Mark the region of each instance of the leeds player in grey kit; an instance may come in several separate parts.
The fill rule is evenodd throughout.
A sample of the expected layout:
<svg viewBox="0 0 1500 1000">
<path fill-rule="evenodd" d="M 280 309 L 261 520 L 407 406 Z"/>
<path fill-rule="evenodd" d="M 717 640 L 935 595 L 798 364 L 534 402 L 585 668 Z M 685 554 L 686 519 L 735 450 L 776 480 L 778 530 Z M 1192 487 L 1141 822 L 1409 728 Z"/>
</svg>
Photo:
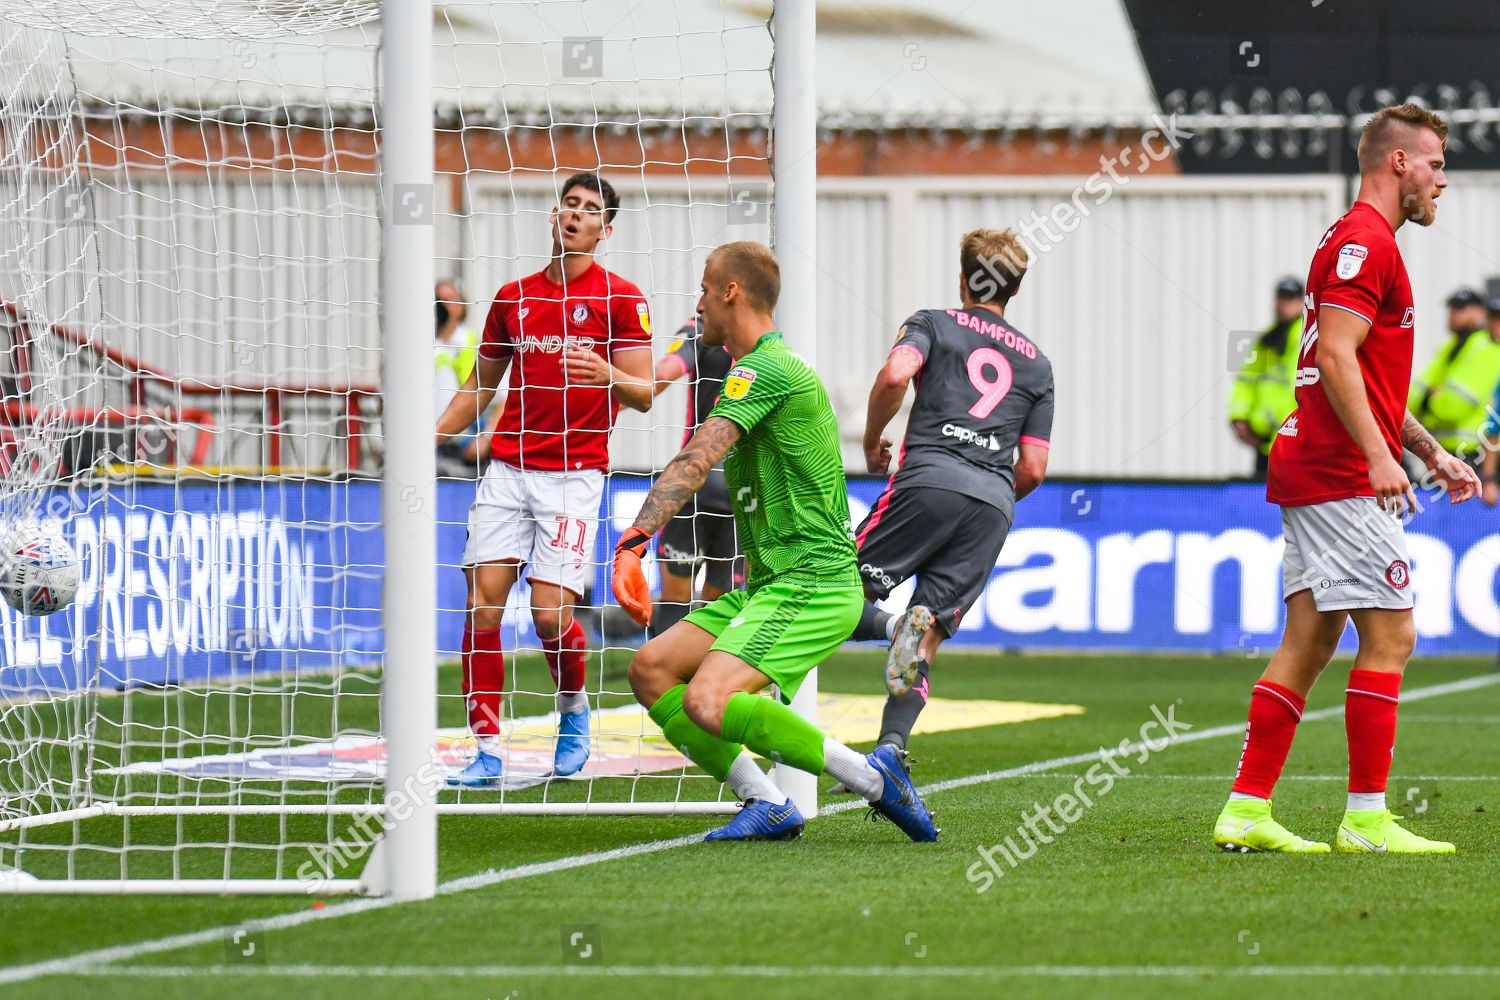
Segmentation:
<svg viewBox="0 0 1500 1000">
<path fill-rule="evenodd" d="M 1005 307 L 1018 288 L 1028 263 L 1027 251 L 1010 231 L 974 230 L 961 241 L 961 308 L 921 310 L 908 319 L 871 391 L 864 442 L 869 472 L 885 474 L 891 463 L 890 440 L 882 436 L 914 379 L 917 386 L 897 471 L 856 534 L 867 602 L 882 599 L 913 574 L 918 580 L 907 613 L 897 618 L 868 603 L 853 640 L 892 640 L 886 675 L 888 693 L 879 740 L 903 748 L 928 696 L 928 673 L 939 644 L 956 632 L 961 616 L 984 591 L 1011 525 L 1016 501 L 1036 488 L 1045 476 L 1053 415 L 1054 392 L 1051 364 L 1038 348 L 1004 319 Z"/>
</svg>

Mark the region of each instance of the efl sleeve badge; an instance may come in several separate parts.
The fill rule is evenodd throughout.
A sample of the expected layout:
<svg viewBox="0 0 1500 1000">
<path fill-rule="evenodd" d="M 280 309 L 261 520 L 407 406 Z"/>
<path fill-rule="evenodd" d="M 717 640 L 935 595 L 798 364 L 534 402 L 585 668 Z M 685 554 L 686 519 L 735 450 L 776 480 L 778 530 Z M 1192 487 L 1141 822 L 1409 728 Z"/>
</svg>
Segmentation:
<svg viewBox="0 0 1500 1000">
<path fill-rule="evenodd" d="M 1346 280 L 1356 276 L 1361 269 L 1367 257 L 1368 252 L 1366 247 L 1353 243 L 1343 246 L 1338 252 L 1335 271 L 1338 278 Z"/>
<path fill-rule="evenodd" d="M 756 372 L 750 368 L 741 366 L 733 368 L 727 375 L 723 386 L 722 395 L 729 399 L 739 399 L 745 397 L 756 377 Z"/>
</svg>

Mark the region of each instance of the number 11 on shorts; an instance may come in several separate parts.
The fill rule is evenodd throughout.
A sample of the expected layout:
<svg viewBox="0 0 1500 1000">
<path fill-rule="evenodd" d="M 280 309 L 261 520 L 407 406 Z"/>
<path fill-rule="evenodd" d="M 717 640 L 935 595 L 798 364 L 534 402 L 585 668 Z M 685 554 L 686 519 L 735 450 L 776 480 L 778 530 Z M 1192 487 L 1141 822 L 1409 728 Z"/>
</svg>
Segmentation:
<svg viewBox="0 0 1500 1000">
<path fill-rule="evenodd" d="M 570 518 L 563 515 L 556 515 L 557 529 L 551 544 L 555 548 L 571 550 L 579 555 L 585 555 L 585 542 L 587 535 L 587 523 L 584 519 Z M 569 541 L 570 527 L 574 537 L 574 541 Z"/>
</svg>

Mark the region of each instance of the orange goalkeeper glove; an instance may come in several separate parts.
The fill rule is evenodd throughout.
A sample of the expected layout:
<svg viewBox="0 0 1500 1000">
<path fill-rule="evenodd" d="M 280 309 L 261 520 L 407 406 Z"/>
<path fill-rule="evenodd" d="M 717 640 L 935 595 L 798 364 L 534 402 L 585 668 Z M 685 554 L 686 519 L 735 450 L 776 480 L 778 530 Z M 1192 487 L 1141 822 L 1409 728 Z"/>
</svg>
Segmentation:
<svg viewBox="0 0 1500 1000">
<path fill-rule="evenodd" d="M 646 626 L 650 621 L 652 609 L 652 600 L 649 588 L 642 569 L 641 560 L 651 540 L 652 536 L 632 526 L 624 533 L 616 547 L 613 568 L 613 591 L 619 603 L 639 625 Z"/>
</svg>

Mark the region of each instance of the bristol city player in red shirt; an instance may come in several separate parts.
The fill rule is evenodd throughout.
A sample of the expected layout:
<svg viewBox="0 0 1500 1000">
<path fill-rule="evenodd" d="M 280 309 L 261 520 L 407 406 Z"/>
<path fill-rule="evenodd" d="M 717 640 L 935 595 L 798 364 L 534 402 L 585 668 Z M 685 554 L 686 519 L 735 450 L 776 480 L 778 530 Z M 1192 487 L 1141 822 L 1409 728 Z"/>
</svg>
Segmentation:
<svg viewBox="0 0 1500 1000">
<path fill-rule="evenodd" d="M 1346 725 L 1350 769 L 1347 806 L 1334 843 L 1341 853 L 1452 854 L 1454 845 L 1422 838 L 1399 826 L 1384 797 L 1392 760 L 1401 677 L 1415 642 L 1409 564 L 1401 519 L 1417 507 L 1413 488 L 1400 462 L 1404 445 L 1427 463 L 1431 487 L 1445 489 L 1452 503 L 1468 500 L 1480 485 L 1470 466 L 1443 450 L 1405 409 L 1412 363 L 1414 316 L 1411 289 L 1394 233 L 1406 220 L 1430 226 L 1444 186 L 1444 149 L 1448 128 L 1439 116 L 1415 104 L 1403 104 L 1377 112 L 1364 127 L 1357 150 L 1362 180 L 1356 203 L 1321 238 L 1308 273 L 1295 409 L 1280 428 L 1269 457 L 1268 500 L 1281 506 L 1286 545 L 1283 572 L 1287 611 L 1284 639 L 1252 693 L 1246 737 L 1231 796 L 1215 826 L 1214 839 L 1224 850 L 1327 853 L 1330 845 L 1297 837 L 1271 818 L 1270 801 L 1310 691 L 1353 619 L 1359 649 L 1346 688 Z"/>
<path fill-rule="evenodd" d="M 609 434 L 620 405 L 646 412 L 654 396 L 648 304 L 635 284 L 602 268 L 593 258 L 599 243 L 610 235 L 619 200 L 612 186 L 594 173 L 580 173 L 563 181 L 561 199 L 550 215 L 553 257 L 545 270 L 501 287 L 489 311 L 474 372 L 437 422 L 438 443 L 469 426 L 488 405 L 508 368 L 510 389 L 493 439 L 492 456 L 471 507 L 464 561 L 469 594 L 462 650 L 464 696 L 479 750 L 472 764 L 449 779 L 449 784 L 484 787 L 500 780 L 499 729 L 505 665 L 500 643 L 501 618 L 510 591 L 526 566 L 533 621 L 558 689 L 559 726 L 553 772 L 561 777 L 581 770 L 589 754 L 588 702 L 584 689 L 587 637 L 571 613 L 587 582 L 608 459 Z"/>
</svg>

